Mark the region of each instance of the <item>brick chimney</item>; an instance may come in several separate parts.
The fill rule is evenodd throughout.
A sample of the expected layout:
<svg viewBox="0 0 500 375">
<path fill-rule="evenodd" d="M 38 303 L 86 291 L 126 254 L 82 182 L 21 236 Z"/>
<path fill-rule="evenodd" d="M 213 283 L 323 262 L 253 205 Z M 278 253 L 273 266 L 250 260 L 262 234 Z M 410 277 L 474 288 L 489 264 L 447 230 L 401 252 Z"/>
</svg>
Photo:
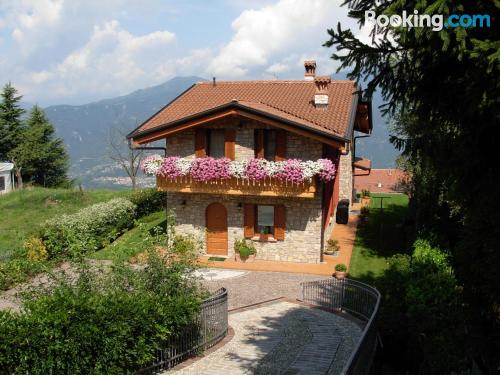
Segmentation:
<svg viewBox="0 0 500 375">
<path fill-rule="evenodd" d="M 317 108 L 323 108 L 328 106 L 328 101 L 329 99 L 328 94 L 329 90 L 328 90 L 331 80 L 330 76 L 318 76 L 314 78 L 314 81 L 316 89 L 314 97 L 314 103 Z"/>
<path fill-rule="evenodd" d="M 305 72 L 304 79 L 310 81 L 314 80 L 316 68 L 316 61 L 314 60 L 307 60 L 305 61 L 304 62 Z"/>
</svg>

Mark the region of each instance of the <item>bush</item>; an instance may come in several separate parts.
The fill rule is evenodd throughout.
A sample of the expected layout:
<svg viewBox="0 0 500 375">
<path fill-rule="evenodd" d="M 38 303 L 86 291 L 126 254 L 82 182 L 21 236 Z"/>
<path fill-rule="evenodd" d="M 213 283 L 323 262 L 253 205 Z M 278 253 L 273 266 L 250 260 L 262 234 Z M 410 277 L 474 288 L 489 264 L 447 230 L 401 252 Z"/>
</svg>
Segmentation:
<svg viewBox="0 0 500 375">
<path fill-rule="evenodd" d="M 43 261 L 33 261 L 24 257 L 15 257 L 5 262 L 0 262 L 0 290 L 6 290 L 18 283 L 26 281 L 30 277 L 47 270 L 48 263 Z"/>
<path fill-rule="evenodd" d="M 114 240 L 122 233 L 134 225 L 134 221 L 136 206 L 127 199 L 117 198 L 105 203 L 99 203 L 83 209 L 72 215 L 63 215 L 57 218 L 49 220 L 43 224 L 40 235 L 47 250 L 50 258 L 65 256 L 71 257 L 91 251 L 100 249 Z"/>
<path fill-rule="evenodd" d="M 347 268 L 345 264 L 340 263 L 335 266 L 335 271 L 342 272 L 346 272 L 347 270 Z"/>
<path fill-rule="evenodd" d="M 48 259 L 48 253 L 46 248 L 41 239 L 37 237 L 33 237 L 24 242 L 23 246 L 26 252 L 27 258 L 32 261 L 43 261 Z"/>
<path fill-rule="evenodd" d="M 142 189 L 134 191 L 130 197 L 130 201 L 137 206 L 136 213 L 136 217 L 140 217 L 145 216 L 158 211 L 165 209 L 166 201 L 167 194 L 164 192 L 157 191 L 155 188 L 150 188 L 148 189 Z"/>
<path fill-rule="evenodd" d="M 2 373 L 15 374 L 116 374 L 134 373 L 138 369 L 151 363 L 161 342 L 177 334 L 186 326 L 191 326 L 198 311 L 200 303 L 205 294 L 198 289 L 193 279 L 188 277 L 189 268 L 180 263 L 166 265 L 153 255 L 149 257 L 149 262 L 143 270 L 135 271 L 123 266 L 116 266 L 106 273 L 90 271 L 83 265 L 76 270 L 77 279 L 71 282 L 71 277 L 64 277 L 49 289 L 39 292 L 33 298 L 25 299 L 23 313 L 0 312 L 0 366 Z"/>
<path fill-rule="evenodd" d="M 412 256 L 404 255 L 396 255 L 388 259 L 389 266 L 382 279 L 376 283 L 383 296 L 379 325 L 386 347 L 391 347 L 395 354 L 400 355 L 404 366 L 412 367 L 413 373 L 438 374 L 446 374 L 461 370 L 465 358 L 464 332 L 455 328 L 463 325 L 463 306 L 460 288 L 450 265 L 448 254 L 441 249 L 433 246 L 426 240 L 416 240 Z"/>
<path fill-rule="evenodd" d="M 252 255 L 256 254 L 256 251 L 255 247 L 253 243 L 245 239 L 240 239 L 242 240 L 235 240 L 234 247 L 235 253 L 239 253 L 240 257 L 244 259 L 247 258 Z"/>
</svg>

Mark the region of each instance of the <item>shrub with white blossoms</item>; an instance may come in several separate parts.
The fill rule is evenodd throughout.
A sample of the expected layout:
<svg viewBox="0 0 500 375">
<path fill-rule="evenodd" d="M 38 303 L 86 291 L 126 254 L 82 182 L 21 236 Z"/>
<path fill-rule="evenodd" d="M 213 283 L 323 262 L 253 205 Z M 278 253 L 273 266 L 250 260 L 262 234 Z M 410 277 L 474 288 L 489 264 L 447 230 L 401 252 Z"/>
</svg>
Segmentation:
<svg viewBox="0 0 500 375">
<path fill-rule="evenodd" d="M 316 176 L 323 182 L 332 181 L 337 173 L 335 163 L 328 159 L 311 160 L 303 161 L 296 159 L 291 159 L 276 162 L 263 159 L 252 159 L 241 161 L 231 161 L 225 158 L 221 159 L 215 159 L 210 157 L 193 159 L 174 157 L 161 158 L 157 155 L 146 157 L 141 164 L 141 168 L 146 174 L 159 176 L 173 179 L 190 174 L 198 181 L 207 181 L 224 178 L 235 178 L 259 181 L 268 178 L 275 178 L 286 183 L 302 183 L 310 180 Z"/>
</svg>

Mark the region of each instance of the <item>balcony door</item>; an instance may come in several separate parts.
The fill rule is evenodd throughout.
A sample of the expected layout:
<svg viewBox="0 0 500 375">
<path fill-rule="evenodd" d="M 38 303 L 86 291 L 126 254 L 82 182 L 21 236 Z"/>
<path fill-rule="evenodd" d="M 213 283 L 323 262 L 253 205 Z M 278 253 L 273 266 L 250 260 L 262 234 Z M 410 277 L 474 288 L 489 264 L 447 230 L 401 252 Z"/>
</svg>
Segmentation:
<svg viewBox="0 0 500 375">
<path fill-rule="evenodd" d="M 220 203 L 212 203 L 207 207 L 206 212 L 207 244 L 207 253 L 214 255 L 228 255 L 228 238 L 227 215 L 227 209 Z"/>
</svg>

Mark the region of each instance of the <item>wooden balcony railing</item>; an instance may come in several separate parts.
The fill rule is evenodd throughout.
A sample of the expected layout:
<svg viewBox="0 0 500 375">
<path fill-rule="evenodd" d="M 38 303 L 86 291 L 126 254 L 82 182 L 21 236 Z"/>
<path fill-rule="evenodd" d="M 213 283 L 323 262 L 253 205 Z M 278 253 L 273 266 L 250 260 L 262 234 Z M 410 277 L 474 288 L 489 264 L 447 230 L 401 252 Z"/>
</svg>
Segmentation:
<svg viewBox="0 0 500 375">
<path fill-rule="evenodd" d="M 190 193 L 205 193 L 216 194 L 239 195 L 266 196 L 308 198 L 314 198 L 316 191 L 316 179 L 314 178 L 310 181 L 298 184 L 287 182 L 272 178 L 267 178 L 261 181 L 234 178 L 202 182 L 195 181 L 189 176 L 171 179 L 157 176 L 157 187 L 159 191 Z"/>
</svg>

